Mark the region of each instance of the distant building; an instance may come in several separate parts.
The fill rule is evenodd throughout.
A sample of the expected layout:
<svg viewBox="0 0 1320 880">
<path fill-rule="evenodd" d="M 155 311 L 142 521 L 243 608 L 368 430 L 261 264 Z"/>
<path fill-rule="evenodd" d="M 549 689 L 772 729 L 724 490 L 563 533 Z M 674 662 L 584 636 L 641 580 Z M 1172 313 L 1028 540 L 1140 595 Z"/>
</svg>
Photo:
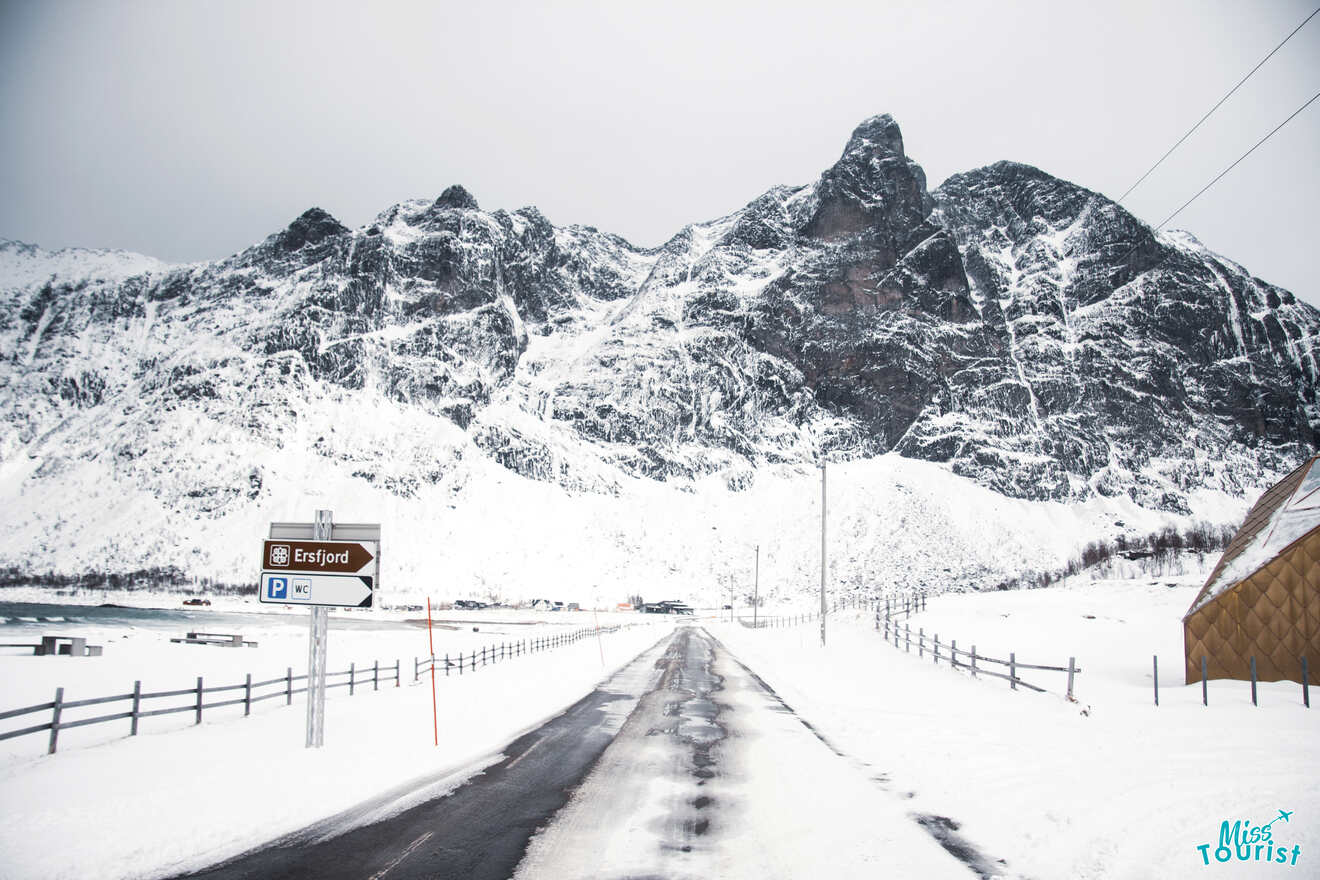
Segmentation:
<svg viewBox="0 0 1320 880">
<path fill-rule="evenodd" d="M 1307 657 L 1311 679 L 1315 679 L 1315 664 L 1320 661 L 1320 456 L 1315 456 L 1263 494 L 1251 510 L 1183 619 L 1187 684 L 1201 679 L 1201 659 L 1206 658 L 1208 678 L 1248 679 L 1251 659 L 1254 655 L 1259 681 L 1301 680 L 1301 657 Z"/>
<path fill-rule="evenodd" d="M 659 602 L 643 604 L 637 609 L 645 613 L 680 614 L 693 614 L 693 608 L 677 600 L 665 600 Z"/>
</svg>

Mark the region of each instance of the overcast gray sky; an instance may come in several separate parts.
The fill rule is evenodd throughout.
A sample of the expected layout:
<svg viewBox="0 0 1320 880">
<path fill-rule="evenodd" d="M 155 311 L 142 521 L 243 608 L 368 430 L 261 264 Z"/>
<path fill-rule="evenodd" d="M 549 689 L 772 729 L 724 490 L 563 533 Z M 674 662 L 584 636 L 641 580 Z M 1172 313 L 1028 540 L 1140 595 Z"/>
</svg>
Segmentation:
<svg viewBox="0 0 1320 880">
<path fill-rule="evenodd" d="M 177 261 L 221 258 L 265 237 L 314 204 L 356 227 L 398 200 L 435 196 L 450 183 L 462 182 L 487 209 L 535 204 L 556 224 L 588 223 L 643 245 L 658 245 L 684 225 L 733 211 L 776 183 L 808 183 L 837 158 L 853 126 L 870 115 L 892 112 L 932 188 L 949 175 L 1003 159 L 1023 161 L 1116 198 L 1220 97 L 1314 8 L 1318 0 L 963 3 L 638 3 L 0 2 L 0 236 L 55 247 L 118 247 Z M 1320 105 L 1317 101 L 1174 222 L 1257 274 L 1319 306 Z M 1156 224 L 1320 89 L 1320 16 L 1311 22 L 1124 204 Z"/>
</svg>

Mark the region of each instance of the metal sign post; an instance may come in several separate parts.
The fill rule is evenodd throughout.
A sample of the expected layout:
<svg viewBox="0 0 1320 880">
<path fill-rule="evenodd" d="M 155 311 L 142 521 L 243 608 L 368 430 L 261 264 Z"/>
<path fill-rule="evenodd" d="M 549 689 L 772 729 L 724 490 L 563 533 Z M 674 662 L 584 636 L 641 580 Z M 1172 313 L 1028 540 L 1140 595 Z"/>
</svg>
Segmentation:
<svg viewBox="0 0 1320 880">
<path fill-rule="evenodd" d="M 270 604 L 307 605 L 310 609 L 307 676 L 307 717 L 306 748 L 321 747 L 324 743 L 324 729 L 329 607 L 374 608 L 375 593 L 379 588 L 380 524 L 334 524 L 331 510 L 318 510 L 313 523 L 271 522 L 268 538 L 263 544 L 259 601 Z"/>
<path fill-rule="evenodd" d="M 307 687 L 307 715 L 306 748 L 322 747 L 324 741 L 325 694 L 328 630 L 328 607 L 317 605 L 310 609 Z M 318 541 L 329 541 L 332 534 L 332 510 L 317 510 L 314 523 L 314 539 Z"/>
</svg>

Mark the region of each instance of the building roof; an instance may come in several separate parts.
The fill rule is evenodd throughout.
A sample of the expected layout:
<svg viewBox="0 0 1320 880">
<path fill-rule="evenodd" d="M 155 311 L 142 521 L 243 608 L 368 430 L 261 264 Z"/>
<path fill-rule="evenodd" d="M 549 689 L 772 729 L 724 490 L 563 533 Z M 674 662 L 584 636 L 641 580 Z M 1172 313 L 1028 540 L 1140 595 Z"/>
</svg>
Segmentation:
<svg viewBox="0 0 1320 880">
<path fill-rule="evenodd" d="M 1188 616 L 1218 596 L 1254 574 L 1293 544 L 1320 526 L 1320 456 L 1314 456 L 1265 492 L 1253 507 L 1189 609 Z"/>
</svg>

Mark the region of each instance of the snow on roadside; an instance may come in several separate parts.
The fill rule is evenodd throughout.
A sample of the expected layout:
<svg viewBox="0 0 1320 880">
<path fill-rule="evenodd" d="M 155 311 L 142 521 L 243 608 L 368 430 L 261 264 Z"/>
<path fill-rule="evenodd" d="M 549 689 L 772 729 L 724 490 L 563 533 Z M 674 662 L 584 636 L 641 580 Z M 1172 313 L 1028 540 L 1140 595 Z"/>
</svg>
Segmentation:
<svg viewBox="0 0 1320 880">
<path fill-rule="evenodd" d="M 911 624 L 998 657 L 1012 650 L 1025 661 L 1055 666 L 1074 653 L 1084 671 L 1076 683 L 1080 702 L 1071 705 L 1057 693 L 1011 692 L 1003 680 L 980 680 L 883 643 L 867 613 L 847 612 L 831 619 L 825 650 L 814 625 L 754 631 L 726 623 L 711 630 L 842 752 L 868 766 L 898 798 L 906 798 L 912 814 L 946 815 L 961 825 L 960 832 L 990 857 L 1006 859 L 1008 876 L 1112 878 L 1263 876 L 1259 863 L 1214 862 L 1221 821 L 1265 824 L 1281 809 L 1296 811 L 1293 821 L 1272 828 L 1275 843 L 1301 846 L 1299 866 L 1320 861 L 1320 792 L 1309 777 L 1320 761 L 1320 715 L 1302 708 L 1300 687 L 1291 681 L 1260 685 L 1260 707 L 1252 707 L 1246 682 L 1211 682 L 1208 708 L 1200 706 L 1200 685 L 1182 686 L 1181 619 L 1196 590 L 1189 583 L 1089 583 L 1057 589 L 938 597 Z M 1158 652 L 1162 661 L 1161 706 L 1152 706 L 1151 657 Z M 1057 673 L 1036 673 L 1048 687 L 1064 689 Z M 1208 869 L 1196 847 L 1210 843 Z"/>
<path fill-rule="evenodd" d="M 251 718 L 209 717 L 199 726 L 160 732 L 147 726 L 139 736 L 37 758 L 11 757 L 0 764 L 0 854 L 0 875 L 6 878 L 155 877 L 201 868 L 410 783 L 430 785 L 432 795 L 456 785 L 486 764 L 495 749 L 570 705 L 669 631 L 667 627 L 648 624 L 498 665 L 439 682 L 439 748 L 433 745 L 430 681 L 390 688 L 349 697 L 332 690 L 326 704 L 326 746 L 316 750 L 304 749 L 305 705 L 299 696 L 293 706 L 254 712 Z M 195 648 L 236 654 L 238 650 Z"/>
</svg>

